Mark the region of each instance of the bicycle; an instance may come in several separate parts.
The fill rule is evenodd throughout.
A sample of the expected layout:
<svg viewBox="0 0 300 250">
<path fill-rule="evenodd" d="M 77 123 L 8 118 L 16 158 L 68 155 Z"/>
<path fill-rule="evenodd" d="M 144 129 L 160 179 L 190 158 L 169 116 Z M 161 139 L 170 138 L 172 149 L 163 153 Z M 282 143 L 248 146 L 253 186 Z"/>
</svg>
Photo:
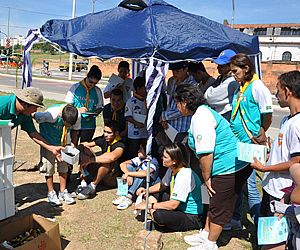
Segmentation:
<svg viewBox="0 0 300 250">
<path fill-rule="evenodd" d="M 41 68 L 41 75 L 44 76 L 51 77 L 52 76 L 52 72 L 46 68 Z"/>
</svg>

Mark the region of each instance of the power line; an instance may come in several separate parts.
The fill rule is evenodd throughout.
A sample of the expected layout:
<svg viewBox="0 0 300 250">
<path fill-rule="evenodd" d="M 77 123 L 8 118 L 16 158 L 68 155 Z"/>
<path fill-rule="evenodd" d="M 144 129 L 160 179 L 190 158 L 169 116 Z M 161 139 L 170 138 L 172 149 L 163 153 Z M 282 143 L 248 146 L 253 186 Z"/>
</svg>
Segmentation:
<svg viewBox="0 0 300 250">
<path fill-rule="evenodd" d="M 0 6 L 2 8 L 9 8 L 15 10 L 26 12 L 38 14 L 44 15 L 55 16 L 62 17 L 66 17 L 70 18 L 72 16 L 61 15 L 50 13 L 35 11 L 34 11 L 23 9 L 13 7 L 5 6 Z"/>
<path fill-rule="evenodd" d="M 22 29 L 27 28 L 25 29 L 29 28 L 29 29 L 33 27 L 25 26 L 16 26 L 10 25 L 9 27 L 17 28 L 21 28 Z M 1 25 L 0 23 L 0 26 L 5 27 L 7 27 L 7 25 Z"/>
</svg>

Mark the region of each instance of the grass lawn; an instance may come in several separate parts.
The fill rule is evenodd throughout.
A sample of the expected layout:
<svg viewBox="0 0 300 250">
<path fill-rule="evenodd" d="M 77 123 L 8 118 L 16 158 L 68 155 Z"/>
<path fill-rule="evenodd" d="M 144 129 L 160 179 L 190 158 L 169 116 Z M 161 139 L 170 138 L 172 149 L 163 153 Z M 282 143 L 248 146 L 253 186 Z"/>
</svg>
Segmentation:
<svg viewBox="0 0 300 250">
<path fill-rule="evenodd" d="M 36 172 L 32 172 L 24 170 L 14 172 L 14 181 L 16 185 L 15 191 L 16 195 L 16 202 L 20 203 L 19 211 L 16 216 L 20 216 L 31 213 L 36 213 L 46 217 L 53 218 L 59 223 L 61 235 L 64 247 L 68 250 L 77 249 L 135 249 L 134 240 L 137 233 L 144 228 L 142 223 L 134 219 L 133 210 L 133 206 L 124 211 L 119 211 L 110 203 L 115 197 L 116 189 L 104 189 L 101 186 L 95 198 L 84 201 L 78 201 L 75 205 L 69 206 L 65 205 L 60 209 L 55 209 L 50 206 L 46 199 L 46 186 L 44 178 Z M 245 227 L 242 231 L 234 232 L 223 232 L 218 242 L 219 246 L 223 246 L 222 249 L 256 249 L 255 231 L 247 213 L 243 218 L 243 223 Z M 26 160 L 26 164 L 32 166 L 38 162 L 39 158 L 39 147 L 22 131 L 20 131 L 16 155 L 16 160 Z M 183 236 L 197 232 L 174 233 L 169 233 L 163 234 L 163 238 L 164 249 L 175 250 L 185 249 L 188 247 L 183 240 Z M 97 120 L 97 133 L 99 134 L 104 122 L 101 115 Z M 56 104 L 61 102 L 47 99 L 44 102 L 46 107 Z M 72 192 L 75 188 L 75 181 L 73 177 L 74 182 L 67 188 Z M 55 174 L 55 186 L 57 190 L 58 177 Z M 78 167 L 73 172 L 74 178 Z M 0 91 L 0 95 L 7 94 Z"/>
</svg>

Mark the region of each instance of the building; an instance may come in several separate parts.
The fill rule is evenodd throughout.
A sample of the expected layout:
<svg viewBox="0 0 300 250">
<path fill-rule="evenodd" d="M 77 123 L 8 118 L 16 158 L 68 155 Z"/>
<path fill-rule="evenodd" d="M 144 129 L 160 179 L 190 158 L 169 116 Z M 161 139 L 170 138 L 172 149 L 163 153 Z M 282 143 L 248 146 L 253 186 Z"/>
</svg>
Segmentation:
<svg viewBox="0 0 300 250">
<path fill-rule="evenodd" d="M 295 62 L 300 62 L 300 23 L 285 23 L 281 24 L 235 24 L 233 28 L 239 30 L 242 32 L 251 35 L 257 35 L 259 38 L 260 46 L 260 50 L 262 54 L 262 62 L 274 61 Z"/>
<path fill-rule="evenodd" d="M 25 41 L 25 38 L 21 35 L 15 35 L 14 37 L 10 37 L 10 46 L 23 45 Z M 1 46 L 5 46 L 4 47 L 6 46 L 7 38 L 8 37 L 3 37 L 5 38 L 1 39 Z"/>
</svg>

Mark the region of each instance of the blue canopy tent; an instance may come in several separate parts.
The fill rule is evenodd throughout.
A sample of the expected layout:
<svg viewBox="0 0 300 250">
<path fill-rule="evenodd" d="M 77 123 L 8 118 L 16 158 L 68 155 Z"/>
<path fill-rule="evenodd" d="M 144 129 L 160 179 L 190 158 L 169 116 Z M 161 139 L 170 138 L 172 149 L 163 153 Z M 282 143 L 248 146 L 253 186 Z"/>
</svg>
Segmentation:
<svg viewBox="0 0 300 250">
<path fill-rule="evenodd" d="M 62 49 L 84 57 L 96 56 L 102 59 L 108 59 L 116 57 L 123 57 L 132 59 L 149 58 L 151 57 L 166 61 L 171 61 L 183 59 L 203 60 L 208 57 L 216 57 L 223 49 L 229 49 L 248 54 L 255 54 L 259 53 L 259 45 L 257 37 L 247 35 L 216 22 L 210 20 L 202 16 L 187 13 L 161 0 L 137 0 L 133 1 L 124 1 L 117 7 L 110 9 L 68 20 L 49 20 L 42 26 L 40 30 L 43 37 L 48 40 L 59 45 Z"/>
<path fill-rule="evenodd" d="M 134 59 L 151 59 L 146 72 L 147 106 L 149 111 L 147 122 L 148 137 L 147 153 L 150 152 L 152 141 L 152 131 L 153 117 L 158 97 L 168 69 L 168 62 L 184 60 L 202 60 L 209 57 L 216 57 L 225 49 L 231 49 L 237 52 L 255 55 L 259 55 L 259 43 L 257 37 L 247 35 L 201 16 L 187 13 L 161 0 L 123 0 L 118 7 L 79 17 L 69 20 L 49 20 L 38 30 L 29 32 L 24 52 L 23 85 L 29 86 L 31 76 L 29 54 L 30 49 L 35 40 L 41 38 L 58 45 L 64 50 L 85 57 L 95 56 L 103 60 L 119 57 Z M 149 183 L 149 171 L 146 182 Z"/>
</svg>

